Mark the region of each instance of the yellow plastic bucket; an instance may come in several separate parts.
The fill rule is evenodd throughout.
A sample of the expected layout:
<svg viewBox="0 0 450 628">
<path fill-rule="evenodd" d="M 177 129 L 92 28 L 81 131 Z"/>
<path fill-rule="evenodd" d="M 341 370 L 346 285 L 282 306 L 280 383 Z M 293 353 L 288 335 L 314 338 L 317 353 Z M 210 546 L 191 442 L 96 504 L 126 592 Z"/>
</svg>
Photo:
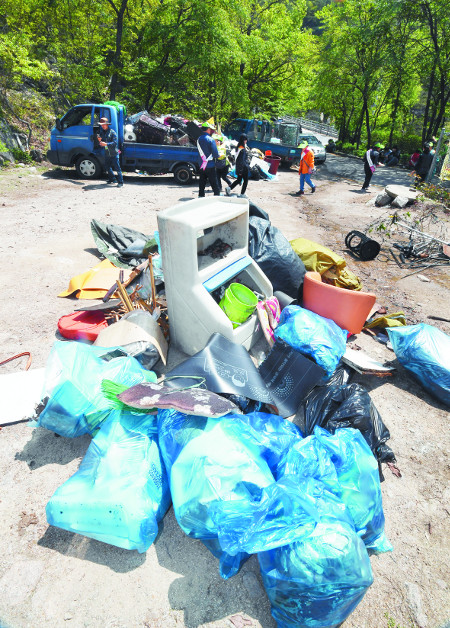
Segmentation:
<svg viewBox="0 0 450 628">
<path fill-rule="evenodd" d="M 233 328 L 236 328 L 247 320 L 253 313 L 259 300 L 256 296 L 250 289 L 243 285 L 238 283 L 232 283 L 226 290 L 224 295 L 219 304 L 219 305 L 233 324 Z"/>
</svg>

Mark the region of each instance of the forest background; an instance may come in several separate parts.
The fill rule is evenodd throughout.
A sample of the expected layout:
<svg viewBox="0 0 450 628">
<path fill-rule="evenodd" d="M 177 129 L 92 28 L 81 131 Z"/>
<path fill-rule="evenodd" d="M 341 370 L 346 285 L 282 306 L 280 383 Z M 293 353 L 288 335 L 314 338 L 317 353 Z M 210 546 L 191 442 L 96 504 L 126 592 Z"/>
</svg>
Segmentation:
<svg viewBox="0 0 450 628">
<path fill-rule="evenodd" d="M 110 99 L 122 101 L 132 113 L 145 109 L 157 113 L 178 113 L 201 120 L 213 116 L 222 123 L 236 116 L 276 117 L 285 114 L 318 117 L 320 113 L 337 127 L 341 146 L 362 150 L 375 140 L 391 145 L 396 143 L 411 152 L 440 131 L 450 114 L 450 0 L 0 0 L 0 117 L 22 129 L 31 128 L 35 138 L 47 136 L 56 116 L 80 102 L 103 102 Z"/>
</svg>

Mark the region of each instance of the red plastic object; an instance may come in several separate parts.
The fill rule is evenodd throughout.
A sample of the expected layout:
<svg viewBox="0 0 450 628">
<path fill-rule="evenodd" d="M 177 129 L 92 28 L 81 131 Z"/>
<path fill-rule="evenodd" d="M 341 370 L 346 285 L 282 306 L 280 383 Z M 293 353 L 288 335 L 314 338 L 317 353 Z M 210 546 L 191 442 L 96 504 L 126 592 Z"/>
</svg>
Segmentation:
<svg viewBox="0 0 450 628">
<path fill-rule="evenodd" d="M 58 330 L 64 338 L 75 340 L 82 340 L 95 341 L 100 331 L 109 326 L 103 313 L 96 311 L 91 312 L 85 311 L 77 312 L 61 317 L 58 322 Z"/>
<path fill-rule="evenodd" d="M 271 164 L 269 169 L 269 173 L 273 175 L 276 175 L 280 164 L 281 162 L 281 158 L 277 156 L 268 157 L 266 156 L 264 160 L 266 162 Z"/>
<path fill-rule="evenodd" d="M 266 150 L 265 152 L 265 156 L 267 157 L 271 157 L 272 155 L 272 151 L 270 150 Z"/>
<path fill-rule="evenodd" d="M 327 284 L 322 282 L 320 274 L 316 272 L 307 272 L 304 277 L 303 290 L 303 307 L 333 321 L 339 326 L 352 334 L 360 333 L 371 310 L 376 300 L 375 294 L 349 290 Z"/>
</svg>

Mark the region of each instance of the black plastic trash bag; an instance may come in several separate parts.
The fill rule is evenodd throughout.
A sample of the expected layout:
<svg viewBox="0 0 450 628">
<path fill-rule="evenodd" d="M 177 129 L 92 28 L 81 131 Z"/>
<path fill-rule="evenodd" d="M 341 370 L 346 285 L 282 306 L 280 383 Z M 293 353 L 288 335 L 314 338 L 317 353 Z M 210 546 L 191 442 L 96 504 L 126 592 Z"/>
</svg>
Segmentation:
<svg viewBox="0 0 450 628">
<path fill-rule="evenodd" d="M 281 291 L 296 299 L 302 286 L 306 270 L 303 263 L 293 250 L 290 244 L 283 234 L 267 220 L 251 215 L 249 219 L 249 254 L 257 263 L 272 283 L 274 291 Z"/>
<path fill-rule="evenodd" d="M 395 463 L 395 456 L 392 450 L 386 443 L 390 438 L 390 434 L 368 393 L 363 387 L 357 384 L 348 385 L 330 385 L 315 388 L 308 396 L 304 405 L 305 412 L 303 430 L 304 435 L 312 434 L 316 425 L 324 428 L 334 435 L 336 429 L 351 427 L 360 430 L 378 462 Z"/>
</svg>

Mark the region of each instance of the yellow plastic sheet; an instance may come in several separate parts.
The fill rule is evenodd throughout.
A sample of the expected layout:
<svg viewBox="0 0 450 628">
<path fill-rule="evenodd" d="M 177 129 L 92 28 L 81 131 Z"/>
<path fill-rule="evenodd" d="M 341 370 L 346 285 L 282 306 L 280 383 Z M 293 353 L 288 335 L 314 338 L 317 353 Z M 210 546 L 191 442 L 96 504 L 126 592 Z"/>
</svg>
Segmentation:
<svg viewBox="0 0 450 628">
<path fill-rule="evenodd" d="M 76 293 L 76 297 L 80 299 L 101 299 L 118 279 L 121 270 L 113 265 L 110 261 L 106 259 L 87 271 L 70 279 L 68 289 L 57 296 L 60 297 L 66 297 Z M 130 277 L 131 270 L 124 270 L 124 282 Z"/>
<path fill-rule="evenodd" d="M 382 328 L 403 326 L 407 325 L 404 312 L 399 312 L 397 313 L 393 313 L 388 315 L 380 316 L 364 326 L 365 329 L 368 329 L 377 327 Z"/>
<path fill-rule="evenodd" d="M 302 238 L 298 238 L 290 242 L 293 249 L 303 262 L 307 271 L 315 271 L 320 273 L 324 281 L 332 285 L 346 289 L 357 290 L 362 290 L 362 284 L 359 278 L 345 266 L 347 261 L 329 249 L 315 242 Z"/>
</svg>

